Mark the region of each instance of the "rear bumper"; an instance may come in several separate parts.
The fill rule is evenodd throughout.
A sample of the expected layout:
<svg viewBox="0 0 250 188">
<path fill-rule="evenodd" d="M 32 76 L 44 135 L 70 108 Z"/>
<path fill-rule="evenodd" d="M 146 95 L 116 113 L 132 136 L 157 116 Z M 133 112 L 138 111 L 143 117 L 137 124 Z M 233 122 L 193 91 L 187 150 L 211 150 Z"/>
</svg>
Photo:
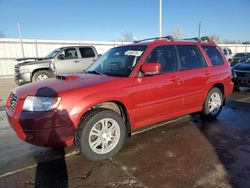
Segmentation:
<svg viewBox="0 0 250 188">
<path fill-rule="evenodd" d="M 71 146 L 74 142 L 75 131 L 72 124 L 70 122 L 70 118 L 66 114 L 68 113 L 62 111 L 58 112 L 51 111 L 49 112 L 24 112 L 18 113 L 12 112 L 11 108 L 6 108 L 6 111 L 9 123 L 17 135 L 20 139 L 34 145 L 46 147 L 63 147 L 67 146 L 67 147 Z"/>
</svg>

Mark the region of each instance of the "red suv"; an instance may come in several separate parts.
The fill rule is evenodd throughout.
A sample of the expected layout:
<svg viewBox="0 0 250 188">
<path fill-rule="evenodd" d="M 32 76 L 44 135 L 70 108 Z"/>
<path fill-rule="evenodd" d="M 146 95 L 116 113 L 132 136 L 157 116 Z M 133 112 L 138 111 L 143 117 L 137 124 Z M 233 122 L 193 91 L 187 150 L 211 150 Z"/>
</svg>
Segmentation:
<svg viewBox="0 0 250 188">
<path fill-rule="evenodd" d="M 112 48 L 102 56 L 86 70 L 84 74 L 70 75 L 60 75 L 55 78 L 22 86 L 14 89 L 10 95 L 6 105 L 6 110 L 9 122 L 20 139 L 35 145 L 50 147 L 63 147 L 75 144 L 89 159 L 98 160 L 106 159 L 119 151 L 126 137 L 138 129 L 176 117 L 191 113 L 200 112 L 202 116 L 210 119 L 218 116 L 227 97 L 231 94 L 233 87 L 230 68 L 224 56 L 217 46 L 213 43 L 196 40 L 172 40 L 169 36 L 146 41 L 140 41 L 129 45 Z"/>
</svg>

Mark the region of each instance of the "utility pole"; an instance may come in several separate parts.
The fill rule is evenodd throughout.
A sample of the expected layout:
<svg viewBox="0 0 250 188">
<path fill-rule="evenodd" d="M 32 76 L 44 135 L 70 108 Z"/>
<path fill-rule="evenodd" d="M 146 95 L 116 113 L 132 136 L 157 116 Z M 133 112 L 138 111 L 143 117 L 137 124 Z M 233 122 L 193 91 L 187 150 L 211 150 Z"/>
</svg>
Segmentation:
<svg viewBox="0 0 250 188">
<path fill-rule="evenodd" d="M 162 0 L 159 0 L 159 37 L 162 37 Z"/>
<path fill-rule="evenodd" d="M 19 23 L 17 23 L 18 30 L 20 41 L 22 53 L 23 59 L 25 57 L 24 52 L 23 42 L 22 39 L 20 27 Z"/>
<path fill-rule="evenodd" d="M 200 38 L 201 32 L 201 21 L 199 22 L 198 33 L 198 38 Z"/>
</svg>

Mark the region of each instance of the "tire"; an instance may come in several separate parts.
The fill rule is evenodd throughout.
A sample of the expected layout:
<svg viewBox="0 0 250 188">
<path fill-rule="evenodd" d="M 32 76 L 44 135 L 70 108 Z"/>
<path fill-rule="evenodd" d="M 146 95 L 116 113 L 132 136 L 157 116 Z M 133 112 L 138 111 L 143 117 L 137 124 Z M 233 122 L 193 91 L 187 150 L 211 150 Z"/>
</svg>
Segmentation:
<svg viewBox="0 0 250 188">
<path fill-rule="evenodd" d="M 205 102 L 203 106 L 202 115 L 203 119 L 207 120 L 211 120 L 216 119 L 216 117 L 220 114 L 223 104 L 224 101 L 222 93 L 220 89 L 216 87 L 214 87 L 209 91 Z"/>
<path fill-rule="evenodd" d="M 33 76 L 32 77 L 32 82 L 34 82 L 47 79 L 51 78 L 55 75 L 52 74 L 54 73 L 48 70 L 41 70 L 36 72 L 35 72 Z"/>
<path fill-rule="evenodd" d="M 235 85 L 233 90 L 236 91 L 240 91 L 239 87 L 236 86 Z"/>
<path fill-rule="evenodd" d="M 86 114 L 79 124 L 79 128 L 78 128 L 76 136 L 77 136 L 76 141 L 77 147 L 79 147 L 81 153 L 85 155 L 88 159 L 96 161 L 107 159 L 117 153 L 121 148 L 125 140 L 126 134 L 126 129 L 124 121 L 119 114 L 112 110 L 100 108 Z M 112 126 L 112 131 L 111 129 Z"/>
</svg>

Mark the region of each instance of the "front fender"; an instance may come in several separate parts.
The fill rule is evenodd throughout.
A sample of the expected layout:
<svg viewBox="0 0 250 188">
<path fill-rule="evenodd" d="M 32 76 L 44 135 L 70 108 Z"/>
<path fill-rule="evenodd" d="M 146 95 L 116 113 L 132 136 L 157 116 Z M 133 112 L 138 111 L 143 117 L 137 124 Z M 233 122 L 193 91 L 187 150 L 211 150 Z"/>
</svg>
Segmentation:
<svg viewBox="0 0 250 188">
<path fill-rule="evenodd" d="M 128 115 L 131 121 L 132 113 L 131 109 L 133 108 L 133 103 L 129 96 L 127 92 L 123 90 L 106 90 L 90 95 L 92 96 L 86 96 L 76 103 L 78 104 L 74 106 L 70 112 L 71 119 L 76 129 L 76 126 L 77 128 L 79 122 L 82 117 L 89 109 L 97 104 L 103 103 L 104 102 L 108 102 L 112 101 L 122 103 L 125 107 L 127 111 Z"/>
</svg>

